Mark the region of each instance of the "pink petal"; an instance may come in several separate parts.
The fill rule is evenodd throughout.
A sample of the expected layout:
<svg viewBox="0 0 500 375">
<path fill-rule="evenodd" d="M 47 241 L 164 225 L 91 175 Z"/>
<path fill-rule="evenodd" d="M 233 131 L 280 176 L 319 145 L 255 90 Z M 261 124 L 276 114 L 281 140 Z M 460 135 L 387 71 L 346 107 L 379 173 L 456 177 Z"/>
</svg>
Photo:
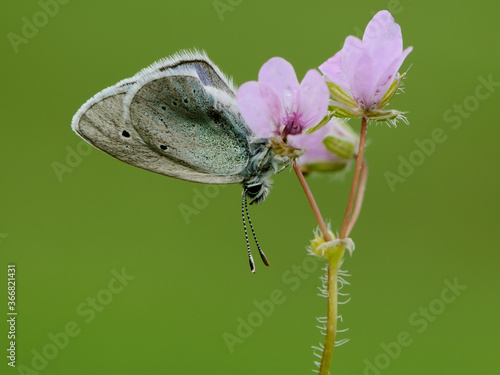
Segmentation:
<svg viewBox="0 0 500 375">
<path fill-rule="evenodd" d="M 341 50 L 335 54 L 335 55 L 319 66 L 319 70 L 324 74 L 327 80 L 346 90 L 350 92 L 349 84 L 347 80 L 346 76 L 342 68 L 342 58 L 343 50 Z"/>
<path fill-rule="evenodd" d="M 380 102 L 394 80 L 396 75 L 398 71 L 408 54 L 412 51 L 413 47 L 408 47 L 387 66 L 385 71 L 381 74 L 375 86 L 375 96 L 376 102 L 380 103 Z"/>
<path fill-rule="evenodd" d="M 277 133 L 277 127 L 282 109 L 280 100 L 272 88 L 265 84 L 259 82 L 251 81 L 241 85 L 236 95 L 238 106 L 243 117 L 250 129 L 254 132 L 257 137 L 268 138 Z"/>
<path fill-rule="evenodd" d="M 373 64 L 372 72 L 375 78 L 373 87 L 374 93 L 374 97 L 378 97 L 381 91 L 385 88 L 383 95 L 393 80 L 396 73 L 400 66 L 394 63 L 403 53 L 403 43 L 401 29 L 399 25 L 395 22 L 392 16 L 389 12 L 384 10 L 377 13 L 369 23 L 365 31 L 363 38 L 363 42 L 364 48 L 371 57 Z M 386 81 L 388 84 L 386 88 Z"/>
<path fill-rule="evenodd" d="M 331 135 L 337 136 L 338 132 L 336 128 L 341 126 L 336 126 L 336 122 L 333 121 L 311 134 L 289 135 L 288 138 L 288 143 L 293 147 L 302 149 L 306 149 L 305 153 L 299 157 L 298 161 L 300 165 L 304 165 L 317 163 L 338 162 L 343 160 L 338 156 L 329 151 L 322 143 L 326 136 Z"/>
<path fill-rule="evenodd" d="M 296 148 L 307 149 L 306 153 L 309 155 L 314 155 L 321 151 L 319 150 L 324 147 L 322 142 L 329 132 L 332 127 L 328 124 L 313 133 L 307 134 L 289 135 L 287 138 L 289 144 Z"/>
<path fill-rule="evenodd" d="M 363 44 L 370 47 L 373 50 L 377 50 L 382 46 L 386 46 L 387 50 L 384 52 L 390 54 L 401 53 L 403 45 L 401 29 L 392 16 L 389 11 L 383 10 L 377 13 L 368 24 L 363 35 Z"/>
<path fill-rule="evenodd" d="M 274 57 L 267 61 L 260 69 L 258 77 L 259 83 L 263 83 L 271 87 L 282 101 L 284 107 L 291 111 L 295 109 L 291 107 L 294 105 L 295 97 L 299 87 L 299 83 L 293 67 L 289 62 L 279 57 Z"/>
<path fill-rule="evenodd" d="M 316 125 L 323 119 L 327 112 L 329 99 L 329 89 L 320 73 L 318 71 L 311 69 L 306 74 L 299 87 L 299 93 L 298 98 L 299 102 L 298 107 L 298 113 L 301 117 L 302 123 L 305 128 Z"/>
<path fill-rule="evenodd" d="M 379 104 L 387 90 L 392 83 L 397 72 L 405 58 L 411 50 L 402 50 L 403 41 L 400 27 L 394 20 L 391 14 L 387 11 L 380 11 L 375 15 L 366 28 L 362 41 L 351 36 L 346 39 L 342 52 L 342 67 L 347 77 L 353 98 L 359 103 L 363 103 L 364 109 L 368 110 L 376 108 Z"/>
<path fill-rule="evenodd" d="M 347 77 L 353 98 L 359 103 L 363 102 L 366 109 L 373 101 L 372 97 L 375 85 L 378 79 L 379 75 L 374 76 L 373 67 L 373 62 L 369 54 L 365 51 L 363 43 L 357 38 L 353 36 L 348 36 L 345 41 L 343 49 L 342 67 Z"/>
</svg>

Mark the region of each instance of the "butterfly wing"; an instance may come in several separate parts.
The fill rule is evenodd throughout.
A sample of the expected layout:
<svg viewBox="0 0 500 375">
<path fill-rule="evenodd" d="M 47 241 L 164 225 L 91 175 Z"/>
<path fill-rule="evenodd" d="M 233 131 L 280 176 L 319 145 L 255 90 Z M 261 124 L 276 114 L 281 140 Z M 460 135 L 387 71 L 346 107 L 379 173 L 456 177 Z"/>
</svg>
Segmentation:
<svg viewBox="0 0 500 375">
<path fill-rule="evenodd" d="M 162 59 L 143 69 L 133 77 L 137 79 L 156 73 L 168 71 L 184 71 L 187 69 L 191 69 L 205 86 L 211 86 L 230 95 L 234 95 L 236 91 L 236 87 L 232 84 L 232 79 L 226 76 L 208 57 L 203 51 L 189 51 L 185 50 L 177 53 L 170 57 Z"/>
<path fill-rule="evenodd" d="M 124 99 L 136 82 L 135 78 L 122 81 L 117 84 L 102 91 L 85 103 L 75 115 L 72 124 L 73 130 L 93 146 L 126 163 L 151 171 L 176 178 L 199 182 L 220 184 L 238 182 L 242 180 L 242 176 L 214 176 L 179 163 L 175 160 L 167 157 L 156 150 L 150 148 L 133 126 L 128 122 L 124 121 Z"/>
<path fill-rule="evenodd" d="M 243 180 L 250 156 L 248 136 L 248 130 L 239 115 L 233 93 L 229 94 L 212 86 L 205 86 L 195 70 L 187 67 L 183 72 L 178 69 L 169 71 L 152 73 L 147 75 L 133 87 L 125 102 L 125 117 L 130 123 L 150 149 L 154 150 L 177 165 L 213 176 L 214 180 L 202 182 L 215 183 L 221 178 L 233 179 L 235 183 Z M 180 175 L 176 178 L 199 182 L 195 176 Z"/>
</svg>

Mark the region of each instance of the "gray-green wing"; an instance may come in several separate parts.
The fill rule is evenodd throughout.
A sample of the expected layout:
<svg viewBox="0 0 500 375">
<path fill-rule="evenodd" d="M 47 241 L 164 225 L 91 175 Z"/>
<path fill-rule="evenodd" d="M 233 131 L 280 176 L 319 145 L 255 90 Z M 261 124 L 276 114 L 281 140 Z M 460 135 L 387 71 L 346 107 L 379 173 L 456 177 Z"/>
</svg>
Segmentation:
<svg viewBox="0 0 500 375">
<path fill-rule="evenodd" d="M 211 86 L 230 95 L 234 95 L 237 89 L 233 84 L 232 79 L 224 74 L 208 57 L 205 52 L 196 50 L 192 51 L 186 50 L 182 50 L 170 57 L 162 59 L 143 69 L 134 76 L 136 79 L 159 72 L 164 72 L 168 70 L 172 72 L 181 71 L 189 69 L 196 74 L 204 86 Z"/>
<path fill-rule="evenodd" d="M 242 177 L 237 175 L 224 175 L 218 176 L 195 169 L 163 154 L 161 149 L 149 147 L 148 143 L 142 139 L 142 135 L 132 126 L 124 120 L 124 100 L 127 94 L 135 84 L 134 78 L 120 82 L 116 85 L 102 91 L 85 103 L 75 115 L 71 127 L 84 139 L 95 147 L 124 162 L 144 169 L 172 177 L 197 182 L 221 184 L 241 182 Z"/>
<path fill-rule="evenodd" d="M 154 150 L 180 167 L 213 176 L 213 181 L 203 181 L 216 184 L 224 176 L 237 182 L 243 179 L 250 155 L 246 128 L 237 109 L 234 97 L 216 88 L 205 86 L 196 74 L 177 75 L 178 71 L 152 73 L 135 85 L 129 93 L 125 102 L 125 117 L 150 149 Z M 178 173 L 177 178 L 195 181 L 191 176 Z"/>
</svg>

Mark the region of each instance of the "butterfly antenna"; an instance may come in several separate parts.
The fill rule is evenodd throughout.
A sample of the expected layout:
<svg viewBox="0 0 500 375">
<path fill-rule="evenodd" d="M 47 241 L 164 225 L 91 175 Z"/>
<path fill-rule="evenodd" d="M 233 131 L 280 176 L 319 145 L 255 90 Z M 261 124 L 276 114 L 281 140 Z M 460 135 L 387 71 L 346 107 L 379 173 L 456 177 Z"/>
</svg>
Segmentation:
<svg viewBox="0 0 500 375">
<path fill-rule="evenodd" d="M 245 214 L 245 209 L 247 206 L 246 197 L 245 192 L 243 192 L 242 207 L 242 216 L 243 224 L 245 235 L 248 253 L 249 262 L 251 271 L 253 273 L 255 273 L 255 266 L 252 254 L 251 255 L 251 250 L 249 242 L 248 234 L 246 225 Z M 253 228 L 252 226 L 252 230 L 253 232 Z"/>
<path fill-rule="evenodd" d="M 244 206 L 246 214 L 252 233 L 260 255 L 263 262 L 266 266 L 269 266 L 270 264 L 261 248 L 257 239 L 256 234 L 254 230 L 253 225 L 251 221 L 249 213 L 246 199 L 244 199 Z M 247 238 L 247 243 L 248 241 L 248 236 Z"/>
</svg>

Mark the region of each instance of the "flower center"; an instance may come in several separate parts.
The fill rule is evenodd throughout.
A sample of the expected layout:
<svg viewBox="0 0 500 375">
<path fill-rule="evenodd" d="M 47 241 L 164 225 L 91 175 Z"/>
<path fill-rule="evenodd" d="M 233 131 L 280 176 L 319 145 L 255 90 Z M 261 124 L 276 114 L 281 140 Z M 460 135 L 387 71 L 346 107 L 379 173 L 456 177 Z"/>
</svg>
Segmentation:
<svg viewBox="0 0 500 375">
<path fill-rule="evenodd" d="M 287 135 L 292 135 L 301 134 L 303 129 L 300 118 L 301 118 L 302 114 L 298 114 L 294 112 L 290 115 L 289 115 L 285 122 L 285 125 L 283 129 L 283 136 L 286 140 Z"/>
</svg>

